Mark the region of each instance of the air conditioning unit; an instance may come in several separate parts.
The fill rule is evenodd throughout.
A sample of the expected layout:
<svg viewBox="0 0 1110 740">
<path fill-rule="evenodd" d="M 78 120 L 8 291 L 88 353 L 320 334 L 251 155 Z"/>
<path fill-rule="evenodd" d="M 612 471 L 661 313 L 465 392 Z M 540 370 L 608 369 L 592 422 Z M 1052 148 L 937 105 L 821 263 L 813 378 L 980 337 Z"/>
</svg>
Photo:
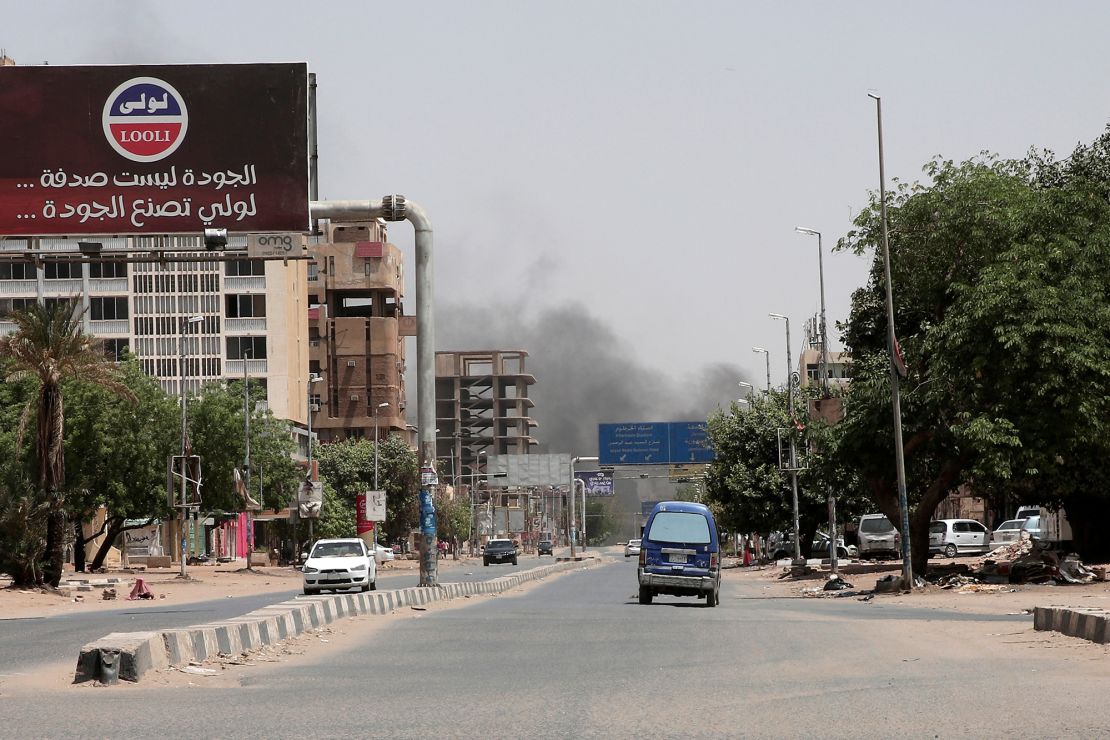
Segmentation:
<svg viewBox="0 0 1110 740">
<path fill-rule="evenodd" d="M 359 401 L 361 397 L 357 394 L 353 394 L 351 395 L 350 396 L 350 401 L 355 402 Z"/>
<path fill-rule="evenodd" d="M 352 368 L 356 367 L 357 364 L 355 360 L 348 360 L 347 363 L 347 367 Z"/>
<path fill-rule="evenodd" d="M 310 403 L 310 410 L 313 412 L 319 412 L 320 410 L 320 404 L 316 403 L 312 403 L 311 405 Z"/>
</svg>

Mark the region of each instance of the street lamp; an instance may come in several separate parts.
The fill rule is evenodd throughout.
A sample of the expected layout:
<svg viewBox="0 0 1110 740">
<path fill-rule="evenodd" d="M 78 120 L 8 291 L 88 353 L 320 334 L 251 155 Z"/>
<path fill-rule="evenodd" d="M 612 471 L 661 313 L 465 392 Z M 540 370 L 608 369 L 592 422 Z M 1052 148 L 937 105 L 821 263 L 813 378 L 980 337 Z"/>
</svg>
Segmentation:
<svg viewBox="0 0 1110 740">
<path fill-rule="evenodd" d="M 379 409 L 391 406 L 389 402 L 382 402 L 373 407 L 373 420 L 375 437 L 374 442 L 374 491 L 380 490 L 378 477 L 379 461 L 379 431 L 377 418 Z M 375 523 L 374 530 L 374 538 L 375 548 L 377 547 L 378 539 L 378 527 Z"/>
<path fill-rule="evenodd" d="M 771 382 L 770 367 L 769 350 L 761 347 L 754 347 L 753 345 L 752 350 L 755 353 L 761 353 L 765 355 L 766 369 L 766 373 L 767 393 L 769 394 L 771 390 Z"/>
<path fill-rule="evenodd" d="M 743 381 L 738 381 L 738 387 L 748 389 L 748 397 L 750 400 L 754 393 L 754 386 L 750 383 Z"/>
<path fill-rule="evenodd" d="M 478 527 L 476 517 L 477 503 L 477 478 L 480 473 L 481 461 L 481 456 L 487 455 L 487 450 L 480 450 L 477 454 L 474 466 L 471 471 L 471 484 L 469 493 L 471 502 L 472 535 L 470 551 L 472 556 L 476 552 L 477 548 L 478 532 Z"/>
<path fill-rule="evenodd" d="M 249 497 L 250 489 L 250 467 L 251 463 L 250 452 L 250 424 L 248 364 L 251 354 L 251 350 L 247 349 L 242 352 L 243 358 L 244 404 L 244 428 L 245 456 L 243 482 L 244 489 Z M 252 570 L 251 558 L 254 548 L 254 532 L 253 521 L 248 517 L 249 534 L 247 545 L 247 563 L 246 567 L 248 571 Z"/>
<path fill-rule="evenodd" d="M 822 387 L 822 397 L 829 398 L 828 350 L 824 283 L 823 276 L 823 260 L 821 244 L 821 233 L 816 230 L 804 227 L 795 227 L 796 232 L 804 234 L 817 236 L 818 246 L 821 314 L 820 318 L 821 348 L 820 378 Z"/>
<path fill-rule="evenodd" d="M 312 393 L 312 389 L 313 385 L 321 381 L 322 377 L 317 374 L 311 373 L 308 378 L 306 386 L 307 390 L 307 460 L 306 483 L 310 485 L 313 480 L 312 469 L 313 471 L 312 444 L 313 440 L 312 435 L 312 416 L 313 412 Z M 313 518 L 308 518 L 309 532 L 309 540 L 310 546 L 313 539 Z"/>
<path fill-rule="evenodd" d="M 880 203 L 885 282 L 885 300 L 888 325 L 887 329 L 893 415 L 897 482 L 901 512 L 903 572 L 903 589 L 913 589 L 913 579 L 909 530 L 908 506 L 903 447 L 900 396 L 899 373 L 895 362 L 896 350 L 896 337 L 895 333 L 886 200 L 885 195 L 885 178 L 881 108 L 881 97 L 872 93 L 867 95 L 876 101 L 880 187 Z"/>
<path fill-rule="evenodd" d="M 788 415 L 790 450 L 790 468 L 792 491 L 793 515 L 793 536 L 794 556 L 795 564 L 801 557 L 799 526 L 799 499 L 797 481 L 797 467 L 796 448 L 794 436 L 794 388 L 791 353 L 790 330 L 789 318 L 785 315 L 774 313 L 768 313 L 769 317 L 778 320 L 784 320 L 786 327 L 787 364 Z"/>
<path fill-rule="evenodd" d="M 180 381 L 179 390 L 182 413 L 181 418 L 181 476 L 180 499 L 180 513 L 179 517 L 181 541 L 180 560 L 180 578 L 187 578 L 186 555 L 186 541 L 187 488 L 188 472 L 187 445 L 187 414 L 185 352 L 185 336 L 189 325 L 203 322 L 203 316 L 194 316 L 187 318 L 182 318 L 179 325 L 179 359 Z"/>
</svg>

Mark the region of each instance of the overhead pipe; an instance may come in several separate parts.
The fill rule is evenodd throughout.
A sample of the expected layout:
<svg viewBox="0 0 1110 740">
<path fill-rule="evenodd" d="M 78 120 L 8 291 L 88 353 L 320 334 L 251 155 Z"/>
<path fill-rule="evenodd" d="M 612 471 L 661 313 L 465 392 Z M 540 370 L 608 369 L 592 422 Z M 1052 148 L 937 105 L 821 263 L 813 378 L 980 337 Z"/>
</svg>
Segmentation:
<svg viewBox="0 0 1110 740">
<path fill-rule="evenodd" d="M 435 465 L 435 345 L 434 337 L 432 259 L 433 249 L 433 232 L 429 219 L 422 208 L 401 195 L 391 195 L 375 201 L 314 201 L 310 203 L 310 218 L 337 221 L 368 221 L 380 218 L 388 222 L 408 221 L 413 225 L 415 233 L 417 342 L 417 419 L 421 473 L 420 505 L 421 517 L 420 586 L 438 586 L 436 526 L 432 489 L 436 482 L 434 477 Z"/>
</svg>

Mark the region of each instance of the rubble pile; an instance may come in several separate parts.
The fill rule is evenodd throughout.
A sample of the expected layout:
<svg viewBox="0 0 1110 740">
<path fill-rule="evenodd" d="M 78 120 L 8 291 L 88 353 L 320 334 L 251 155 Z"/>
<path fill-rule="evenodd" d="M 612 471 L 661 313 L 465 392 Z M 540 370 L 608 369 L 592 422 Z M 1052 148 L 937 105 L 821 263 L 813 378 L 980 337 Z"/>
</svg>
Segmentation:
<svg viewBox="0 0 1110 740">
<path fill-rule="evenodd" d="M 1053 550 L 1049 544 L 1031 538 L 1024 531 L 1020 539 L 1012 543 L 1004 545 L 985 555 L 977 562 L 972 571 L 977 578 L 994 580 L 1003 579 L 1012 584 L 1031 583 L 1035 584 L 1052 583 L 1090 583 L 1099 579 L 1098 574 L 1084 566 L 1076 555 L 1063 553 Z"/>
</svg>

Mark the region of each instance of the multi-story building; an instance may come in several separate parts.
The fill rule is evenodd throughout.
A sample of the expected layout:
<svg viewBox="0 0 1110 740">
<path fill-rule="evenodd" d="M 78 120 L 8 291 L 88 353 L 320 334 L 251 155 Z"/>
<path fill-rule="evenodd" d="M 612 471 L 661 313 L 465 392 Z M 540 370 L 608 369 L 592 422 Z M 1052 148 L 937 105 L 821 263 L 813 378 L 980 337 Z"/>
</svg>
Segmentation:
<svg viewBox="0 0 1110 740">
<path fill-rule="evenodd" d="M 440 471 L 460 480 L 478 473 L 483 463 L 479 458 L 484 455 L 527 454 L 537 443 L 531 430 L 538 425 L 529 413 L 535 404 L 529 397 L 529 387 L 535 383 L 535 377 L 525 371 L 528 352 L 521 350 L 436 352 L 436 383 L 437 457 Z"/>
<path fill-rule="evenodd" d="M 405 431 L 405 336 L 415 336 L 415 316 L 406 317 L 403 312 L 404 278 L 402 255 L 397 246 L 388 243 L 385 223 L 373 221 L 328 225 L 327 241 L 310 246 L 311 260 L 308 265 L 308 353 L 310 374 L 321 378 L 309 390 L 313 432 L 324 442 L 352 438 L 373 438 L 379 429 L 381 436 Z"/>
</svg>

